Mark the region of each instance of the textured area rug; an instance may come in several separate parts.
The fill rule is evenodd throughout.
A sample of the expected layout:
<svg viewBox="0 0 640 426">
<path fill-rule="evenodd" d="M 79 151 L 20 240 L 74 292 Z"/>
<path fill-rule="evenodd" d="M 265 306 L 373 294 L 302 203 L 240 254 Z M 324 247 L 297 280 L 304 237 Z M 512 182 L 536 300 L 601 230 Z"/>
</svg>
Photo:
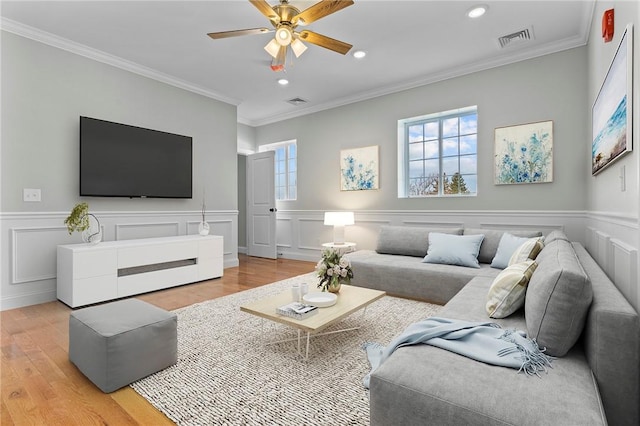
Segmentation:
<svg viewBox="0 0 640 426">
<path fill-rule="evenodd" d="M 297 336 L 293 329 L 240 311 L 240 305 L 266 296 L 288 291 L 293 283 L 306 282 L 313 286 L 317 279 L 311 273 L 176 310 L 178 317 L 178 363 L 173 366 L 132 384 L 132 388 L 178 425 L 369 425 L 369 396 L 361 381 L 370 368 L 361 344 L 371 340 L 386 345 L 409 324 L 436 314 L 440 306 L 387 296 L 369 306 L 364 316 L 359 311 L 327 330 L 361 326 L 358 330 L 311 338 L 309 359 L 305 361 L 297 352 L 297 344 L 293 341 L 272 344 L 268 342 Z"/>
</svg>

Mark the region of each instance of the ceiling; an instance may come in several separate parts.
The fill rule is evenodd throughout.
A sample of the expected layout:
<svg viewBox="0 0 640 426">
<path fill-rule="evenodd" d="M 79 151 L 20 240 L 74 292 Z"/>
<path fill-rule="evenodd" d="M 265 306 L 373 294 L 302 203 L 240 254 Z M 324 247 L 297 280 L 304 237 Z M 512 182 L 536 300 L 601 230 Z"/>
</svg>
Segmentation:
<svg viewBox="0 0 640 426">
<path fill-rule="evenodd" d="M 236 105 L 239 123 L 257 126 L 517 61 L 587 44 L 594 6 L 594 1 L 526 1 L 522 0 L 500 1 L 409 1 L 355 0 L 355 4 L 310 24 L 305 28 L 354 45 L 352 51 L 345 56 L 311 44 L 301 57 L 288 58 L 285 72 L 274 73 L 269 66 L 272 58 L 262 49 L 272 37 L 273 33 L 214 40 L 206 35 L 210 32 L 271 26 L 268 21 L 249 1 L 19 1 L 1 0 L 2 29 L 44 42 Z M 528 29 L 532 38 L 525 41 L 516 39 L 502 48 L 497 38 Z M 478 2 L 490 7 L 483 17 L 473 20 L 465 12 Z M 291 4 L 303 10 L 316 2 L 291 0 Z M 358 61 L 350 54 L 356 50 L 364 50 L 368 55 Z M 286 101 L 300 97 L 308 102 L 296 106 Z M 285 76 L 291 83 L 281 87 L 276 80 Z M 273 6 L 277 0 L 268 0 Z"/>
</svg>

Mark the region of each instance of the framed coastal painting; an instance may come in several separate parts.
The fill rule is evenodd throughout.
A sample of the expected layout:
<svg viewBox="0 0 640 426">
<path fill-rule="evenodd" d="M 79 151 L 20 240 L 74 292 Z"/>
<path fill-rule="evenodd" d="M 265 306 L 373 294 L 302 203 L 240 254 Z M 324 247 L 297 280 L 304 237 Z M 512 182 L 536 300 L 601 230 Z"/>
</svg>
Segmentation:
<svg viewBox="0 0 640 426">
<path fill-rule="evenodd" d="M 591 161 L 592 175 L 595 175 L 632 150 L 632 86 L 633 38 L 632 34 L 633 28 L 630 24 L 625 30 L 593 106 L 592 111 L 592 156 Z"/>
<path fill-rule="evenodd" d="M 341 175 L 340 182 L 340 189 L 343 191 L 368 190 L 375 190 L 379 188 L 379 161 L 378 156 L 379 146 L 370 146 L 366 147 L 341 150 L 340 155 L 340 171 Z"/>
<path fill-rule="evenodd" d="M 494 150 L 494 183 L 498 185 L 507 184 L 543 183 L 553 182 L 553 121 L 538 122 L 498 128 L 495 129 Z"/>
</svg>

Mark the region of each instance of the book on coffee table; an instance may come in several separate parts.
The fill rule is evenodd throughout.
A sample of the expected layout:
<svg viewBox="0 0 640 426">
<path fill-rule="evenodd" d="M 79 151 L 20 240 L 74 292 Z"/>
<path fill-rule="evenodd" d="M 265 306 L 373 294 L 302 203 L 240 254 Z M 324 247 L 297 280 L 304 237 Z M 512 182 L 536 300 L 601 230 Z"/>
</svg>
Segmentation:
<svg viewBox="0 0 640 426">
<path fill-rule="evenodd" d="M 317 312 L 318 308 L 315 306 L 310 305 L 297 302 L 293 302 L 286 305 L 281 306 L 276 309 L 276 312 L 281 315 L 287 316 L 296 319 L 303 319 Z"/>
</svg>

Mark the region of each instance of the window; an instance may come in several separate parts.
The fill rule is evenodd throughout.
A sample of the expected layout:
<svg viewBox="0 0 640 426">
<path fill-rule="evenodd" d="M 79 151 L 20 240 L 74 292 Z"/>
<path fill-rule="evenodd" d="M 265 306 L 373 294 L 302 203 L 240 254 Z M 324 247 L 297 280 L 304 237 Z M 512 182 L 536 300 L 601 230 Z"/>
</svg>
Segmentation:
<svg viewBox="0 0 640 426">
<path fill-rule="evenodd" d="M 398 121 L 398 162 L 398 183 L 399 197 L 408 198 L 416 197 L 477 195 L 477 106 L 465 108 L 402 120 Z"/>
<path fill-rule="evenodd" d="M 270 151 L 275 151 L 275 191 L 277 200 L 296 200 L 297 196 L 297 149 L 296 140 L 288 141 L 270 144 L 260 146 L 259 152 Z"/>
</svg>

